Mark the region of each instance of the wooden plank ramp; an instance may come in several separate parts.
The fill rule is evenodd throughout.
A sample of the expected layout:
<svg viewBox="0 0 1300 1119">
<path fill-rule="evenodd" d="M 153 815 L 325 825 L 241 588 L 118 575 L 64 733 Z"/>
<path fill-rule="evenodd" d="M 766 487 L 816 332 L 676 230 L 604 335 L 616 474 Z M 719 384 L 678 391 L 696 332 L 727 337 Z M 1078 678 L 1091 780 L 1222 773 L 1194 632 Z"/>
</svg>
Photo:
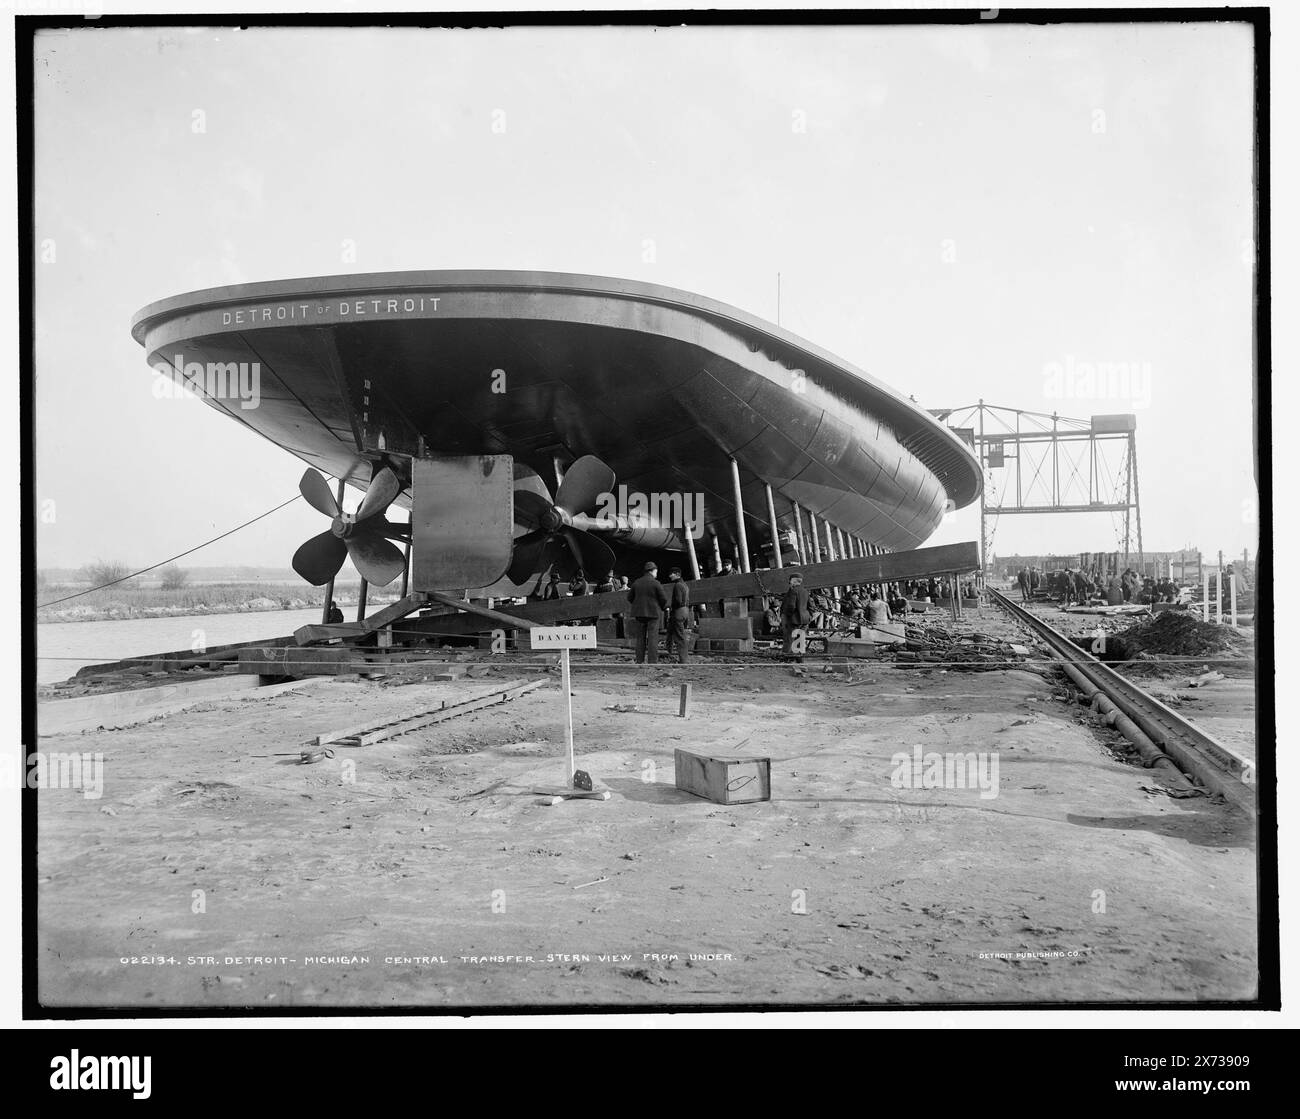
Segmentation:
<svg viewBox="0 0 1300 1119">
<path fill-rule="evenodd" d="M 331 743 L 347 746 L 361 747 L 401 736 L 416 730 L 478 710 L 513 700 L 544 685 L 548 681 L 536 680 L 525 682 L 515 682 L 454 704 L 441 701 L 435 706 L 401 715 L 382 716 L 367 723 L 339 729 L 316 736 L 312 743 L 318 747 Z"/>
</svg>

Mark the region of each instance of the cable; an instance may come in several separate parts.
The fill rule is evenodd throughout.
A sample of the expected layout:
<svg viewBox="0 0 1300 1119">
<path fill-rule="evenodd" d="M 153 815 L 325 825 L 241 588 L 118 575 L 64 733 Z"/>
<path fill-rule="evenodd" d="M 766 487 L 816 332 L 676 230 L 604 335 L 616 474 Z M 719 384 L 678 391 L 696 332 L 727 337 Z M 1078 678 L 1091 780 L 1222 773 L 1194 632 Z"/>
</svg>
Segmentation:
<svg viewBox="0 0 1300 1119">
<path fill-rule="evenodd" d="M 297 494 L 292 498 L 234 528 L 179 554 L 115 580 L 47 602 L 38 604 L 37 609 L 48 607 L 124 582 L 191 554 L 236 532 L 274 513 L 300 499 L 303 495 Z"/>
</svg>

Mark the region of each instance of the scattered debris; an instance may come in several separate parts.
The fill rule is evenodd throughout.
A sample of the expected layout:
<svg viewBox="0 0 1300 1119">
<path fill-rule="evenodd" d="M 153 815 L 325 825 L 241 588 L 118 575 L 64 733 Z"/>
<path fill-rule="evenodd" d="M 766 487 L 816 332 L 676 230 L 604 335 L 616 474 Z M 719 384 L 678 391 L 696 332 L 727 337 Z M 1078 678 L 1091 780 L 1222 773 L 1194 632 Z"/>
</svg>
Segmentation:
<svg viewBox="0 0 1300 1119">
<path fill-rule="evenodd" d="M 1253 641 L 1235 632 L 1230 626 L 1204 622 L 1187 612 L 1165 611 L 1125 629 L 1107 642 L 1119 642 L 1121 653 L 1128 658 L 1136 657 L 1139 653 L 1175 657 L 1195 657 L 1224 653 L 1230 656 L 1250 656 L 1253 652 Z"/>
</svg>

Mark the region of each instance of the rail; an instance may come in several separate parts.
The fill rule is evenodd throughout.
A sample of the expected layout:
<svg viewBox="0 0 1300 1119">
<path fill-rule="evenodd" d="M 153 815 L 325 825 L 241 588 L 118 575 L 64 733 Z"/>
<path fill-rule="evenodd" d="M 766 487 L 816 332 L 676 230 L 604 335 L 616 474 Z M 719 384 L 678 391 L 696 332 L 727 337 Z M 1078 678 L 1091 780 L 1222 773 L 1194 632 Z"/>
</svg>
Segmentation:
<svg viewBox="0 0 1300 1119">
<path fill-rule="evenodd" d="M 1105 664 L 1042 619 L 996 590 L 987 588 L 992 599 L 1044 643 L 1055 658 L 1070 666 L 1087 680 L 1133 722 L 1185 772 L 1235 806 L 1253 814 L 1255 810 L 1255 768 L 1254 764 Z"/>
</svg>

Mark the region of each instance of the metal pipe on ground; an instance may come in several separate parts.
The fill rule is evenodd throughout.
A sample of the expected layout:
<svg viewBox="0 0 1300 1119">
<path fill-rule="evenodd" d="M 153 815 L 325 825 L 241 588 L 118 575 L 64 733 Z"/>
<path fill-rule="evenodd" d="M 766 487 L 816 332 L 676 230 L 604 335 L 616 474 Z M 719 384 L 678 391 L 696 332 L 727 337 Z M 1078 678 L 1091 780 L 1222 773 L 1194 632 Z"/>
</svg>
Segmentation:
<svg viewBox="0 0 1300 1119">
<path fill-rule="evenodd" d="M 1104 716 L 1108 724 L 1114 726 L 1136 749 L 1145 767 L 1157 769 L 1170 784 L 1182 790 L 1195 788 L 1169 756 L 1162 751 L 1149 736 L 1145 733 L 1096 687 L 1084 674 L 1071 664 L 1063 662 L 1062 667 L 1072 681 L 1089 700 L 1092 706 Z"/>
</svg>

